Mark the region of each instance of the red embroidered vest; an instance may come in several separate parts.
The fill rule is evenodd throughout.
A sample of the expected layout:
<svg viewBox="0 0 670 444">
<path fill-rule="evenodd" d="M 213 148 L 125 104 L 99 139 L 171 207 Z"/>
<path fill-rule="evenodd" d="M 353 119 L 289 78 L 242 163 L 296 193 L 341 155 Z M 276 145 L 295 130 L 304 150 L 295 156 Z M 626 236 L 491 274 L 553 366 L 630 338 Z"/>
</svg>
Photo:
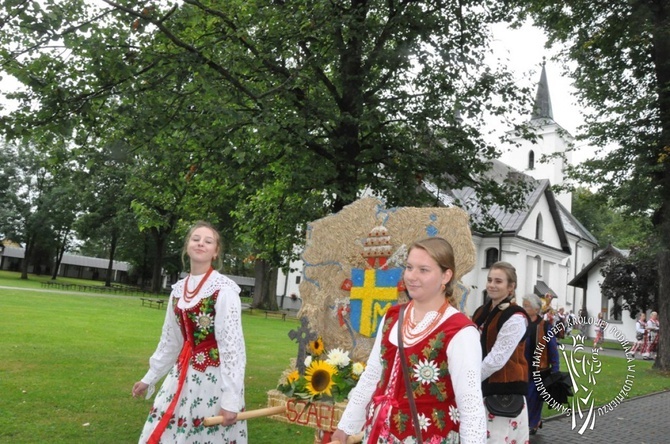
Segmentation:
<svg viewBox="0 0 670 444">
<path fill-rule="evenodd" d="M 433 437 L 445 437 L 452 431 L 458 432 L 458 418 L 453 387 L 448 370 L 447 348 L 454 335 L 463 328 L 474 325 L 463 313 L 455 313 L 417 344 L 405 348 L 405 356 L 400 357 L 407 361 L 411 384 L 424 442 Z M 389 386 L 389 379 L 396 360 L 398 348 L 388 340 L 391 328 L 398 320 L 399 306 L 394 306 L 386 313 L 386 320 L 382 328 L 381 357 L 383 368 L 380 382 L 373 396 L 373 403 L 378 403 L 369 412 L 366 425 L 372 425 L 374 412 L 387 411 L 386 415 L 379 414 L 375 421 L 383 421 L 390 416 L 390 433 L 401 440 L 414 435 L 406 389 L 399 364 L 394 386 Z"/>
<path fill-rule="evenodd" d="M 214 320 L 216 313 L 215 306 L 218 296 L 218 290 L 210 296 L 202 298 L 195 306 L 185 309 L 181 309 L 177 307 L 176 298 L 173 306 L 184 340 L 190 342 L 192 350 L 192 354 L 189 365 L 198 371 L 204 372 L 207 366 L 211 366 L 218 367 L 220 363 L 219 358 L 219 353 L 214 331 Z"/>
</svg>

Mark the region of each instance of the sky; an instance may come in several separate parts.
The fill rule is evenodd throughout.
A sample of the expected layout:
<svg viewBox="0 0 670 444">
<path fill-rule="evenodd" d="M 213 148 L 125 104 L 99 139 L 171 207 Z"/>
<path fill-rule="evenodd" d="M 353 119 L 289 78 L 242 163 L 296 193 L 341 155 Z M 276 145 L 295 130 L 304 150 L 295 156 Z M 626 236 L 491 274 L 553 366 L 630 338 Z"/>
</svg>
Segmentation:
<svg viewBox="0 0 670 444">
<path fill-rule="evenodd" d="M 581 109 L 577 104 L 576 91 L 572 84 L 571 79 L 563 75 L 563 69 L 559 63 L 552 61 L 551 57 L 558 52 L 558 48 L 546 49 L 545 44 L 547 39 L 542 30 L 527 24 L 521 28 L 513 30 L 504 25 L 495 26 L 492 30 L 494 38 L 493 47 L 496 57 L 508 57 L 510 69 L 518 76 L 519 82 L 532 86 L 535 92 L 540 78 L 542 61 L 544 56 L 546 63 L 546 72 L 554 121 L 574 136 L 577 132 L 577 128 L 584 123 L 584 117 Z M 572 152 L 572 164 L 578 164 L 595 155 L 595 149 L 580 141 L 578 149 Z"/>
<path fill-rule="evenodd" d="M 562 67 L 550 59 L 558 51 L 545 48 L 546 38 L 540 29 L 527 25 L 517 30 L 513 30 L 503 25 L 493 27 L 493 34 L 494 38 L 493 47 L 496 56 L 508 58 L 510 67 L 518 77 L 519 81 L 527 85 L 529 81 L 535 91 L 540 78 L 541 66 L 544 57 L 546 61 L 546 71 L 554 118 L 557 123 L 574 135 L 578 126 L 583 123 L 583 119 L 576 104 L 575 92 L 570 79 L 562 75 Z"/>
</svg>

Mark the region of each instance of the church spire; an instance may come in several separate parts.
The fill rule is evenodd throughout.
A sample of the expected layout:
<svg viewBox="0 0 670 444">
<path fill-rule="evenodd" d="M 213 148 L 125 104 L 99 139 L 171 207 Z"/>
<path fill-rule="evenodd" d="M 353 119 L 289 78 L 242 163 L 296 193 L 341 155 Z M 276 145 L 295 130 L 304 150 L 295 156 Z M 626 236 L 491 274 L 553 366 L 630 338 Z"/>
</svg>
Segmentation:
<svg viewBox="0 0 670 444">
<path fill-rule="evenodd" d="M 546 62 L 543 58 L 541 75 L 537 91 L 531 120 L 545 119 L 549 119 L 553 120 L 553 114 L 549 92 L 545 66 Z"/>
</svg>

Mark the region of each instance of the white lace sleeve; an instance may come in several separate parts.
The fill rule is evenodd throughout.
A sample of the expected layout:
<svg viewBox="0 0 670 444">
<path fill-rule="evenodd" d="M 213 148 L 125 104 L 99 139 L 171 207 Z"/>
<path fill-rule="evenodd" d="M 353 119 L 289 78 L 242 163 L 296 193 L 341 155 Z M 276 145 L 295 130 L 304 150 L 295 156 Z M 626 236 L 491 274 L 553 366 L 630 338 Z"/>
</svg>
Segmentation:
<svg viewBox="0 0 670 444">
<path fill-rule="evenodd" d="M 338 428 L 350 436 L 359 433 L 363 428 L 366 417 L 366 409 L 381 377 L 382 369 L 380 351 L 382 334 L 380 328 L 367 362 L 366 367 L 354 389 L 350 392 L 347 406 L 338 424 Z M 383 327 L 385 320 L 385 316 L 379 325 Z"/>
<path fill-rule="evenodd" d="M 172 302 L 175 290 L 174 289 L 167 303 L 166 313 L 158 346 L 149 361 L 150 368 L 141 381 L 152 387 L 164 376 L 165 376 L 175 363 L 183 346 L 183 339 L 173 308 Z"/>
<path fill-rule="evenodd" d="M 455 394 L 460 423 L 459 428 L 461 444 L 486 444 L 486 414 L 483 403 L 480 378 L 482 354 L 481 355 L 480 336 L 478 331 L 474 326 L 464 328 L 457 333 L 450 342 L 446 352 L 448 360 L 449 371 Z"/>
<path fill-rule="evenodd" d="M 220 274 L 217 278 L 219 293 L 216 305 L 215 332 L 218 345 L 220 361 L 220 369 L 222 381 L 221 390 L 221 408 L 233 412 L 240 412 L 244 406 L 244 382 L 246 362 L 246 353 L 241 318 L 241 304 L 239 296 L 240 289 L 232 280 Z"/>
<path fill-rule="evenodd" d="M 491 350 L 483 360 L 482 365 L 481 379 L 484 380 L 503 367 L 509 359 L 526 332 L 527 326 L 526 317 L 521 313 L 516 313 L 509 318 L 503 325 L 497 335 L 496 341 Z"/>
</svg>

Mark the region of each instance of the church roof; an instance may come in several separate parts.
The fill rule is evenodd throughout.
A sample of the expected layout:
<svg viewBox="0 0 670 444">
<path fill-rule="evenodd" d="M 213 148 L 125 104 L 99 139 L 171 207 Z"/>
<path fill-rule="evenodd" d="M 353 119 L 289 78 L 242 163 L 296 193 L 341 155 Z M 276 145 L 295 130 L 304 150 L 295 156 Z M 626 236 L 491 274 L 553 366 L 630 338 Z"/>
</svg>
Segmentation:
<svg viewBox="0 0 670 444">
<path fill-rule="evenodd" d="M 610 244 L 598 253 L 595 258 L 580 271 L 567 285 L 580 288 L 586 288 L 587 284 L 588 276 L 593 268 L 597 265 L 606 263 L 610 258 L 614 257 L 623 258 L 628 256 L 629 252 L 628 250 L 624 250 L 618 249 Z"/>
<path fill-rule="evenodd" d="M 597 245 L 598 241 L 561 203 L 557 201 L 557 203 L 561 218 L 566 231 L 567 232 L 582 239 L 586 239 L 593 243 Z"/>
<path fill-rule="evenodd" d="M 524 180 L 530 185 L 525 193 L 525 199 L 526 205 L 521 209 L 514 211 L 510 211 L 496 204 L 485 210 L 481 204 L 473 188 L 467 187 L 446 192 L 438 190 L 430 184 L 426 184 L 426 188 L 434 195 L 438 197 L 444 205 L 449 206 L 455 203 L 467 210 L 472 220 L 478 222 L 483 222 L 486 216 L 490 217 L 498 224 L 499 228 L 494 234 L 504 233 L 518 235 L 533 208 L 543 196 L 547 199 L 554 223 L 557 229 L 563 251 L 569 252 L 570 248 L 563 222 L 565 216 L 561 214 L 564 210 L 555 199 L 548 180 L 544 179 L 537 180 L 497 160 L 492 160 L 490 169 L 487 173 L 487 178 L 501 182 L 507 178 L 514 177 L 515 180 Z"/>
<path fill-rule="evenodd" d="M 553 121 L 553 113 L 550 96 L 545 66 L 543 61 L 541 75 L 536 94 L 533 110 L 531 117 L 531 121 L 543 119 L 548 119 Z"/>
</svg>

